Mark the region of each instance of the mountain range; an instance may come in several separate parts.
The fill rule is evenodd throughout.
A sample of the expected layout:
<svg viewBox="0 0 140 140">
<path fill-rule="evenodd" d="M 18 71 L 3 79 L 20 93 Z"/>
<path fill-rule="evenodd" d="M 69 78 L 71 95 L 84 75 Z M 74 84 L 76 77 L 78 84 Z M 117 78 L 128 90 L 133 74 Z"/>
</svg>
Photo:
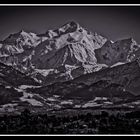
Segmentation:
<svg viewBox="0 0 140 140">
<path fill-rule="evenodd" d="M 60 109 L 64 107 L 84 108 L 89 107 L 108 107 L 117 106 L 134 108 L 139 106 L 140 86 L 140 45 L 132 38 L 128 38 L 120 40 L 114 42 L 103 36 L 95 32 L 91 32 L 87 29 L 81 26 L 77 22 L 71 21 L 56 29 L 47 31 L 41 34 L 37 34 L 29 32 L 26 32 L 22 30 L 17 33 L 12 34 L 0 42 L 0 94 L 1 98 L 0 102 L 1 108 L 1 112 L 6 110 L 11 111 L 19 110 L 23 107 L 27 106 L 35 109 L 40 108 L 47 110 L 52 109 Z"/>
</svg>

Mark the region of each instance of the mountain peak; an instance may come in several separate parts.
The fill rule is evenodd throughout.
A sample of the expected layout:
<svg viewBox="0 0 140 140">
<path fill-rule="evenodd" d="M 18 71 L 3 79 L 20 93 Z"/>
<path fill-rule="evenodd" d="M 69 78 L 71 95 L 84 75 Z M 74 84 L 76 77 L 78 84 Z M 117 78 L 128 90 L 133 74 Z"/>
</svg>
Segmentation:
<svg viewBox="0 0 140 140">
<path fill-rule="evenodd" d="M 20 30 L 18 33 L 20 34 L 25 33 L 27 33 L 23 30 Z"/>
<path fill-rule="evenodd" d="M 78 23 L 74 21 L 69 21 L 71 22 L 68 22 L 59 28 L 59 32 L 60 31 L 67 33 L 74 32 L 78 29 L 79 25 Z"/>
<path fill-rule="evenodd" d="M 20 32 L 10 34 L 4 41 L 5 42 L 10 42 L 8 41 L 12 42 L 10 41 L 15 40 L 21 36 L 27 36 L 28 33 L 23 30 L 18 31 Z"/>
<path fill-rule="evenodd" d="M 131 41 L 130 42 L 134 43 L 136 46 L 137 42 L 134 38 L 131 37 L 127 39 Z"/>
<path fill-rule="evenodd" d="M 56 38 L 61 36 L 62 35 L 70 33 L 77 31 L 78 27 L 79 29 L 79 24 L 78 23 L 74 21 L 69 21 L 71 22 L 68 22 L 64 24 L 61 26 L 59 26 L 61 27 L 53 30 L 49 30 L 45 32 L 47 33 L 41 35 L 46 36 L 50 38 L 51 38 L 55 37 L 53 38 L 57 37 Z"/>
<path fill-rule="evenodd" d="M 132 37 L 128 37 L 128 38 L 121 39 L 116 41 L 117 42 L 128 42 L 132 43 L 137 44 L 136 40 Z"/>
<path fill-rule="evenodd" d="M 71 26 L 78 26 L 79 25 L 78 22 L 74 21 L 70 21 L 65 24 L 69 24 Z"/>
<path fill-rule="evenodd" d="M 20 30 L 17 34 L 24 36 L 26 36 L 30 34 L 30 32 L 27 32 L 23 30 Z"/>
</svg>

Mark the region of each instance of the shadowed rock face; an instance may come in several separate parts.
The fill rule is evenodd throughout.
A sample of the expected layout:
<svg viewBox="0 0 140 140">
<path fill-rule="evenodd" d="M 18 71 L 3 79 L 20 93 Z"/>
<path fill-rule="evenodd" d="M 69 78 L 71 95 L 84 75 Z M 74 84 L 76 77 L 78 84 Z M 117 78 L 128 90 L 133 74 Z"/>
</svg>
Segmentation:
<svg viewBox="0 0 140 140">
<path fill-rule="evenodd" d="M 135 39 L 130 38 L 128 39 L 120 40 L 113 43 L 111 41 L 107 41 L 100 49 L 95 50 L 95 52 L 98 63 L 105 64 L 109 65 L 110 66 L 114 65 L 115 63 L 122 62 L 124 63 L 133 61 L 137 58 L 139 57 L 140 46 L 136 43 L 137 42 L 133 40 Z"/>
<path fill-rule="evenodd" d="M 138 88 L 139 90 L 140 84 L 139 85 L 140 75 L 140 69 L 138 61 L 134 61 L 134 62 L 129 63 L 115 67 L 111 68 L 109 68 L 96 72 L 90 74 L 84 75 L 73 80 L 73 81 L 77 83 L 81 82 L 86 84 L 89 85 L 98 81 L 103 80 L 109 80 L 115 83 L 121 84 L 122 85 L 127 89 L 134 93 L 135 94 L 140 94 Z"/>
<path fill-rule="evenodd" d="M 16 86 L 15 87 L 22 85 L 36 85 L 36 86 L 40 84 L 34 80 L 34 79 L 29 76 L 28 76 L 23 73 L 22 73 L 19 71 L 15 69 L 11 66 L 8 66 L 2 63 L 0 63 L 0 83 L 4 84 L 3 83 L 5 84 L 3 85 L 7 84 L 6 85 Z"/>
</svg>

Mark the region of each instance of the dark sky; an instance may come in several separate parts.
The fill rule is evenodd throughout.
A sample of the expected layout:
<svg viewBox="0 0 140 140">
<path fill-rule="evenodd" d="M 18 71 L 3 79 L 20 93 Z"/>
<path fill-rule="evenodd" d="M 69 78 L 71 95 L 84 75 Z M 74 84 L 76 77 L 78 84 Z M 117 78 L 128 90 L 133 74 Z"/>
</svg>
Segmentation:
<svg viewBox="0 0 140 140">
<path fill-rule="evenodd" d="M 57 28 L 69 21 L 73 20 L 78 22 L 81 26 L 85 27 L 90 30 L 94 32 L 95 31 L 99 33 L 112 40 L 115 40 L 123 38 L 132 37 L 139 43 L 140 43 L 140 8 L 139 6 L 135 7 L 130 7 L 132 6 L 126 7 L 123 6 L 119 7 L 103 7 L 99 6 L 85 7 L 49 7 L 45 6 L 47 7 L 0 7 L 0 40 L 4 39 L 8 34 L 20 31 L 22 29 L 26 31 L 33 31 L 37 33 L 41 33 L 45 32 L 49 29 L 52 29 Z"/>
</svg>

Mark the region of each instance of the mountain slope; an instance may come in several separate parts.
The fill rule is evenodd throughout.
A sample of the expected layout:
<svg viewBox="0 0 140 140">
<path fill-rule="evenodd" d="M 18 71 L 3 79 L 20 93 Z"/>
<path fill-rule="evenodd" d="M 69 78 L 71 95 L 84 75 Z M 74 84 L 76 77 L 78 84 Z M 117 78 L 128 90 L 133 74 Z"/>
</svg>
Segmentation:
<svg viewBox="0 0 140 140">
<path fill-rule="evenodd" d="M 111 68 L 107 68 L 103 70 L 89 74 L 84 75 L 80 77 L 74 79 L 73 81 L 77 83 L 84 83 L 89 85 L 98 81 L 103 80 L 109 80 L 115 83 L 117 83 L 123 85 L 124 85 L 125 88 L 130 90 L 134 94 L 140 94 L 139 92 L 140 91 L 135 89 L 139 89 L 140 85 L 139 83 L 140 79 L 140 68 L 138 60 L 137 60 L 135 61 L 121 65 Z"/>
<path fill-rule="evenodd" d="M 131 38 L 120 40 L 113 42 L 109 40 L 95 32 L 93 33 L 82 27 L 77 23 L 72 21 L 65 24 L 59 28 L 53 30 L 49 30 L 42 34 L 37 34 L 23 31 L 17 32 L 19 33 L 12 34 L 3 41 L 0 42 L 0 61 L 5 64 L 13 66 L 16 69 L 37 79 L 39 83 L 46 84 L 51 84 L 57 82 L 61 82 L 70 80 L 89 73 L 96 72 L 100 70 L 105 69 L 109 67 L 113 67 L 134 61 L 140 57 L 140 47 L 135 40 Z"/>
<path fill-rule="evenodd" d="M 39 83 L 34 80 L 34 79 L 29 76 L 28 76 L 23 73 L 22 73 L 19 71 L 15 69 L 11 66 L 8 66 L 2 63 L 0 63 L 0 80 L 1 78 L 0 83 L 10 84 L 9 85 L 17 87 L 17 86 L 24 85 L 39 85 Z"/>
<path fill-rule="evenodd" d="M 44 83 L 48 77 L 43 75 L 44 70 L 48 71 L 53 69 L 53 71 L 59 71 L 53 73 L 53 77 L 59 77 L 52 79 L 52 84 L 57 78 L 61 81 L 68 79 L 72 79 L 78 76 L 85 73 L 96 71 L 102 68 L 100 64 L 98 68 L 97 60 L 95 56 L 94 50 L 102 47 L 107 40 L 106 38 L 96 33 L 92 33 L 82 27 L 77 23 L 72 21 L 67 23 L 59 28 L 54 30 L 49 30 L 43 34 L 37 34 L 23 31 L 17 32 L 19 33 L 12 34 L 3 41 L 1 41 L 0 48 L 0 61 L 6 64 L 10 65 L 24 73 L 27 73 L 31 75 L 39 77 L 38 80 Z M 70 69 L 66 69 L 67 66 L 77 70 L 72 77 Z M 79 74 L 79 68 L 83 70 Z M 65 72 L 61 71 L 61 69 L 65 69 Z M 48 74 L 50 77 L 52 74 L 49 73 Z"/>
<path fill-rule="evenodd" d="M 140 52 L 140 45 L 138 45 L 134 39 L 130 38 L 127 39 L 119 40 L 113 43 L 111 41 L 107 41 L 102 47 L 102 48 L 95 50 L 96 57 L 98 61 L 98 63 L 110 65 L 108 66 L 111 66 L 119 62 L 120 62 L 124 63 L 133 61 L 137 58 L 140 57 L 139 50 Z"/>
<path fill-rule="evenodd" d="M 38 45 L 35 50 L 35 54 L 33 58 L 34 63 L 38 69 L 39 68 L 43 68 L 41 69 L 48 68 L 52 68 L 52 66 L 50 66 L 50 63 L 56 63 L 55 66 L 52 64 L 55 68 L 59 67 L 61 63 L 61 65 L 67 64 L 70 65 L 76 65 L 78 60 L 79 61 L 82 63 L 87 62 L 92 63 L 96 63 L 96 61 L 97 61 L 95 57 L 94 50 L 101 47 L 105 43 L 107 39 L 101 36 L 96 33 L 95 34 L 89 33 L 83 28 L 78 24 L 74 22 L 72 22 L 65 24 L 65 25 L 58 29 L 53 31 L 48 31 L 49 33 L 51 32 L 55 33 L 47 40 Z M 58 57 L 62 57 L 59 63 L 58 61 Z M 74 60 L 69 60 L 68 62 L 69 57 Z M 39 66 L 38 64 L 39 62 Z"/>
</svg>

